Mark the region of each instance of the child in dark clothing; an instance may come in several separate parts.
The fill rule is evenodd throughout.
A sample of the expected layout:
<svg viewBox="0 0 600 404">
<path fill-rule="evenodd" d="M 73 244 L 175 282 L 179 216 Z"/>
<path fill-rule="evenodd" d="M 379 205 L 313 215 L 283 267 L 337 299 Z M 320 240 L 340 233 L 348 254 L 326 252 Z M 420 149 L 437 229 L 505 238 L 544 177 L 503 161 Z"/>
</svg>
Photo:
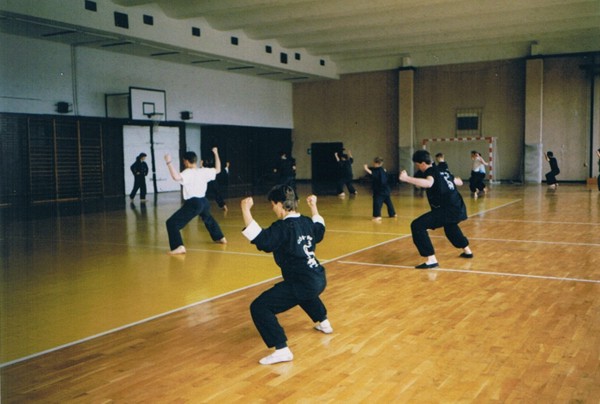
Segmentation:
<svg viewBox="0 0 600 404">
<path fill-rule="evenodd" d="M 353 159 L 352 154 L 349 149 L 347 154 L 343 152 L 339 155 L 336 151 L 334 155 L 338 164 L 339 174 L 337 185 L 337 195 L 341 197 L 345 197 L 344 189 L 345 185 L 348 189 L 350 195 L 356 195 L 357 193 L 352 183 L 353 175 L 352 169 Z"/>
<path fill-rule="evenodd" d="M 379 222 L 382 220 L 381 213 L 383 204 L 385 204 L 387 208 L 389 217 L 397 217 L 390 195 L 392 194 L 388 182 L 388 178 L 386 170 L 383 167 L 383 159 L 380 157 L 375 157 L 373 164 L 373 167 L 369 167 L 366 163 L 364 166 L 365 171 L 372 176 L 373 204 L 372 215 L 373 213 L 373 221 Z"/>
<path fill-rule="evenodd" d="M 552 189 L 556 189 L 558 183 L 556 179 L 556 175 L 560 174 L 560 170 L 558 166 L 557 160 L 554 156 L 552 151 L 548 151 L 545 156 L 546 160 L 549 162 L 551 171 L 545 174 L 546 179 L 548 186 Z"/>
<path fill-rule="evenodd" d="M 287 344 L 287 338 L 283 329 L 277 319 L 276 315 L 299 305 L 316 324 L 314 328 L 318 331 L 328 334 L 334 332 L 327 317 L 327 311 L 319 296 L 324 290 L 326 286 L 325 268 L 320 264 L 315 255 L 316 244 L 323 239 L 325 231 L 324 219 L 319 215 L 317 208 L 317 198 L 314 194 L 307 197 L 307 203 L 311 211 L 312 219 L 297 213 L 298 200 L 291 186 L 277 185 L 270 191 L 268 198 L 271 202 L 272 209 L 278 218 L 269 228 L 263 229 L 254 221 L 251 212 L 253 201 L 252 196 L 241 200 L 242 215 L 246 226 L 242 233 L 260 250 L 273 253 L 275 261 L 281 269 L 283 280 L 264 292 L 252 302 L 250 309 L 253 321 L 268 348 L 275 348 L 275 352 L 261 359 L 258 363 L 266 365 L 293 360 L 293 355 Z"/>
<path fill-rule="evenodd" d="M 136 161 L 130 166 L 131 171 L 134 176 L 134 186 L 130 194 L 130 199 L 133 201 L 138 190 L 140 190 L 140 201 L 145 203 L 146 199 L 146 194 L 147 192 L 145 178 L 148 174 L 149 171 L 147 163 L 144 161 L 147 156 L 145 153 L 141 153 L 136 157 Z"/>
</svg>

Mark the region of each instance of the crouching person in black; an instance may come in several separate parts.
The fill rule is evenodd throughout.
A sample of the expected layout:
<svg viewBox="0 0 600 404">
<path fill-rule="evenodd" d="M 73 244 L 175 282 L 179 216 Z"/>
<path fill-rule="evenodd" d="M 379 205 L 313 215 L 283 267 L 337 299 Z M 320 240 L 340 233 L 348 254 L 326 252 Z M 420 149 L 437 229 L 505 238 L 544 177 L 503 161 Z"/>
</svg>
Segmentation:
<svg viewBox="0 0 600 404">
<path fill-rule="evenodd" d="M 467 219 L 466 207 L 462 197 L 456 187 L 463 184 L 461 179 L 452 175 L 448 170 L 441 171 L 433 163 L 429 152 L 425 150 L 418 150 L 413 155 L 412 159 L 417 170 L 423 173 L 423 178 L 410 177 L 404 169 L 400 174 L 399 180 L 425 189 L 431 210 L 417 218 L 411 224 L 411 229 L 413 240 L 421 256 L 427 258 L 426 262 L 415 267 L 419 269 L 431 269 L 439 266 L 431 240 L 428 233 L 428 229 L 444 228 L 445 235 L 454 247 L 462 249 L 461 258 L 472 258 L 473 254 L 469 246 L 469 241 L 463 234 L 459 226 L 460 222 Z"/>
<path fill-rule="evenodd" d="M 252 302 L 250 309 L 253 321 L 267 347 L 276 349 L 273 353 L 261 359 L 259 363 L 266 365 L 293 360 L 293 355 L 287 344 L 287 338 L 283 329 L 277 319 L 276 315 L 299 305 L 316 324 L 314 328 L 318 331 L 328 334 L 334 331 L 327 317 L 327 310 L 319 296 L 324 290 L 326 286 L 325 268 L 320 264 L 315 255 L 315 247 L 324 237 L 325 229 L 324 220 L 319 214 L 317 208 L 317 198 L 314 194 L 307 197 L 307 202 L 311 211 L 312 219 L 297 212 L 298 201 L 292 187 L 284 185 L 277 185 L 269 193 L 268 198 L 271 203 L 272 209 L 278 219 L 264 230 L 254 221 L 251 212 L 254 200 L 250 197 L 241 200 L 241 209 L 246 227 L 242 233 L 261 251 L 272 252 L 276 263 L 281 268 L 283 280 L 264 292 Z"/>
</svg>

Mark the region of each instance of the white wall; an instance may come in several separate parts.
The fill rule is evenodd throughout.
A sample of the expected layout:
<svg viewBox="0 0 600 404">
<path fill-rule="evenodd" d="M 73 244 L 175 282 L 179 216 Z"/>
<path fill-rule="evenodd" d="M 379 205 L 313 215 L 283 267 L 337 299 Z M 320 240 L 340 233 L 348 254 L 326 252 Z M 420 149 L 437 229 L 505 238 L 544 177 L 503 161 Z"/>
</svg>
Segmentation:
<svg viewBox="0 0 600 404">
<path fill-rule="evenodd" d="M 167 97 L 167 120 L 180 120 L 180 112 L 184 110 L 193 112 L 193 119 L 188 123 L 217 124 L 287 128 L 293 128 L 292 107 L 292 84 L 236 74 L 159 61 L 106 51 L 77 47 L 72 50 L 71 46 L 0 33 L 0 112 L 47 114 L 55 114 L 55 104 L 59 101 L 65 101 L 73 104 L 73 114 L 84 116 L 105 116 L 105 93 L 127 93 L 130 86 L 165 90 Z"/>
</svg>

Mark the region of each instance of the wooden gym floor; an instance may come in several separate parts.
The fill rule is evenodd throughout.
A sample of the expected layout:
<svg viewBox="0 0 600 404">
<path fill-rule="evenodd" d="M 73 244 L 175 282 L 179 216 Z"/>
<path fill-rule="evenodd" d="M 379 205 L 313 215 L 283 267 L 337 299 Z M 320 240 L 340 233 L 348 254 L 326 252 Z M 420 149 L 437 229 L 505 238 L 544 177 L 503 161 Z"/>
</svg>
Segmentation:
<svg viewBox="0 0 600 404">
<path fill-rule="evenodd" d="M 239 200 L 229 200 L 229 214 L 212 208 L 230 243 L 225 246 L 212 243 L 201 222 L 191 222 L 183 232 L 188 254 L 170 258 L 164 221 L 180 206 L 179 193 L 160 194 L 157 201 L 93 213 L 4 221 L 0 242 L 2 254 L 0 379 L 3 403 L 200 402 L 549 402 L 599 403 L 600 395 L 600 192 L 580 184 L 563 184 L 554 192 L 541 185 L 492 185 L 490 194 L 477 200 L 469 199 L 467 187 L 462 188 L 470 218 L 460 226 L 471 242 L 474 260 L 461 259 L 440 230 L 430 232 L 441 268 L 417 271 L 413 266 L 422 262 L 410 237 L 410 221 L 429 207 L 407 184 L 397 188 L 393 198 L 399 218 L 372 223 L 370 190 L 361 187 L 356 198 L 319 197 L 318 206 L 328 228 L 316 254 L 327 269 L 329 285 L 323 296 L 335 333 L 326 336 L 313 330 L 311 321 L 298 307 L 279 316 L 296 359 L 292 362 L 263 367 L 256 361 L 269 353 L 252 324 L 248 309 L 250 302 L 280 275 L 271 255 L 257 251 L 243 236 Z M 265 228 L 275 219 L 265 196 L 255 197 L 254 217 Z M 304 200 L 309 188 L 300 187 L 302 213 L 308 212 Z"/>
</svg>

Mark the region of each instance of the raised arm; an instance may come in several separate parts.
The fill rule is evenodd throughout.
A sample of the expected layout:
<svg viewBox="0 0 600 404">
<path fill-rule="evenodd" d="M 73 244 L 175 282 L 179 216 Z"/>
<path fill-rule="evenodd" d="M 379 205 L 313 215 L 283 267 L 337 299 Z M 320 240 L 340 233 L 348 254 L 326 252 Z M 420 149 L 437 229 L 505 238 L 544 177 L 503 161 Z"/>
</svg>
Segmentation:
<svg viewBox="0 0 600 404">
<path fill-rule="evenodd" d="M 481 155 L 482 154 L 478 154 L 477 159 L 481 162 L 486 166 L 490 165 L 489 164 L 489 163 L 485 161 Z"/>
<path fill-rule="evenodd" d="M 250 225 L 253 221 L 254 220 L 251 213 L 251 209 L 253 205 L 253 199 L 252 197 L 248 197 L 241 200 L 241 209 L 244 222 L 244 223 L 246 227 Z"/>
<path fill-rule="evenodd" d="M 173 166 L 171 154 L 167 153 L 163 156 L 165 160 L 171 176 L 173 180 L 177 181 L 181 181 L 183 179 L 182 178 L 178 170 Z"/>
<path fill-rule="evenodd" d="M 365 165 L 363 166 L 365 171 L 369 174 L 372 175 L 372 172 L 369 168 L 367 164 L 363 164 Z"/>
<path fill-rule="evenodd" d="M 309 207 L 311 211 L 311 215 L 314 216 L 318 216 L 319 214 L 317 207 L 317 197 L 314 195 L 309 195 L 306 200 Z"/>
<path fill-rule="evenodd" d="M 213 155 L 214 153 L 215 167 L 216 172 L 218 175 L 221 171 L 221 162 L 219 156 L 217 147 L 213 147 L 212 149 Z"/>
</svg>

